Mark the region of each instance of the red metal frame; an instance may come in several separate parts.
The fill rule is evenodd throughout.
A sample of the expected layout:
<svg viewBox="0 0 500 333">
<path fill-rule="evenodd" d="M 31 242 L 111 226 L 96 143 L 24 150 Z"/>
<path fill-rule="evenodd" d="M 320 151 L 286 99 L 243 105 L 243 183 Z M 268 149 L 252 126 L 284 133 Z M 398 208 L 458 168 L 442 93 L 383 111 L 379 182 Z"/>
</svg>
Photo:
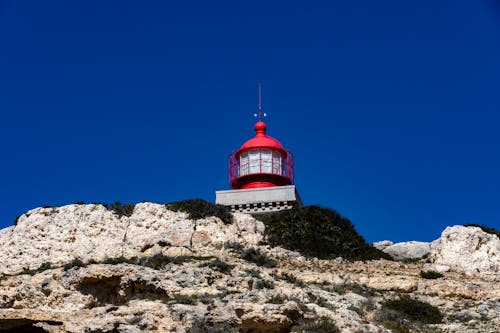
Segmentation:
<svg viewBox="0 0 500 333">
<path fill-rule="evenodd" d="M 230 155 L 228 160 L 229 166 L 229 181 L 232 187 L 236 189 L 242 188 L 278 186 L 283 185 L 290 185 L 294 184 L 294 163 L 293 154 L 289 151 L 283 151 L 265 147 L 260 148 L 246 149 L 243 151 L 239 150 L 234 152 Z M 257 173 L 248 173 L 244 175 L 240 175 L 240 168 L 239 157 L 243 152 L 258 151 L 262 151 L 264 150 L 270 150 L 273 152 L 279 152 L 282 156 L 280 174 L 259 172 Z M 259 169 L 262 170 L 262 155 L 259 153 Z M 274 165 L 274 155 L 272 155 L 271 161 L 271 170 L 275 170 Z"/>
</svg>

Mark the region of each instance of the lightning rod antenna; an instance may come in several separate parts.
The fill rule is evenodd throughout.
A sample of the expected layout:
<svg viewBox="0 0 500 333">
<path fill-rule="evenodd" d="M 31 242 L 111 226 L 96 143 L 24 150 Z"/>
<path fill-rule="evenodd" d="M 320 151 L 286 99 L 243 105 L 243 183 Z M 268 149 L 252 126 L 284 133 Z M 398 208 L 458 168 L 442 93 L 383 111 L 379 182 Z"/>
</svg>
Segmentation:
<svg viewBox="0 0 500 333">
<path fill-rule="evenodd" d="M 255 118 L 256 117 L 260 120 L 261 120 L 265 117 L 267 117 L 267 114 L 262 112 L 262 88 L 261 83 L 259 80 L 258 87 L 258 113 L 255 114 Z"/>
</svg>

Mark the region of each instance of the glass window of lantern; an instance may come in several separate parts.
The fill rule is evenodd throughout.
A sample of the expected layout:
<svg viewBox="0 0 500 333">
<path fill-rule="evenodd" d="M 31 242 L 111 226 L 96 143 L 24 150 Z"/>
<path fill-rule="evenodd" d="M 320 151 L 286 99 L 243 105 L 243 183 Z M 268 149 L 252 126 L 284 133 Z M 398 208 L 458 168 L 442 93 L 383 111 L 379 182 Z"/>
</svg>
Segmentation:
<svg viewBox="0 0 500 333">
<path fill-rule="evenodd" d="M 240 155 L 240 170 L 239 172 L 240 176 L 247 175 L 249 172 L 249 165 L 248 156 L 248 152 L 245 152 Z"/>
<path fill-rule="evenodd" d="M 251 174 L 256 173 L 260 173 L 260 152 L 257 150 L 253 150 L 249 152 L 249 173 Z"/>
<path fill-rule="evenodd" d="M 282 173 L 282 158 L 281 153 L 277 151 L 273 151 L 272 162 L 272 173 L 275 174 L 281 175 Z"/>
<path fill-rule="evenodd" d="M 261 172 L 264 173 L 272 173 L 272 153 L 274 153 L 270 150 L 262 150 L 261 153 Z"/>
</svg>

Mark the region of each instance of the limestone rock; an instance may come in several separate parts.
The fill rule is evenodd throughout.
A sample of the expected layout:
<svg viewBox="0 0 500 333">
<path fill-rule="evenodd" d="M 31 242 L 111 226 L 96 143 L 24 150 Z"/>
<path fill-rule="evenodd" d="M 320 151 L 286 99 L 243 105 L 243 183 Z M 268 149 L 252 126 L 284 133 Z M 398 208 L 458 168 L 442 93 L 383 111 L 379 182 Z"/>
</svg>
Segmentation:
<svg viewBox="0 0 500 333">
<path fill-rule="evenodd" d="M 385 260 L 350 262 L 342 259 L 322 260 L 306 257 L 297 252 L 261 244 L 264 239 L 264 224 L 245 214 L 234 214 L 232 223 L 227 225 L 214 216 L 192 221 L 186 214 L 169 211 L 164 205 L 142 203 L 137 205 L 130 216 L 119 216 L 100 205 L 72 205 L 56 208 L 37 208 L 20 217 L 17 226 L 0 230 L 0 331 L 67 333 L 110 332 L 166 332 L 189 333 L 224 332 L 232 333 L 243 332 L 267 333 L 313 331 L 314 324 L 320 319 L 344 332 L 387 333 L 383 303 L 401 293 L 439 307 L 445 316 L 445 322 L 434 326 L 407 323 L 412 331 L 470 333 L 494 333 L 500 325 L 500 277 L 496 274 L 464 275 L 457 265 L 438 261 L 409 263 Z M 473 230 L 473 235 L 454 234 L 434 244 L 436 259 L 450 259 L 449 242 L 456 241 L 465 251 L 456 250 L 455 260 L 467 262 L 468 267 L 479 263 L 494 272 L 494 255 L 487 261 L 484 256 L 494 254 L 495 241 Z M 277 267 L 265 268 L 244 259 L 244 251 L 251 247 L 277 262 Z M 440 267 L 445 274 L 442 278 L 431 280 L 422 279 L 419 272 Z M 61 267 L 76 258 L 84 261 Z M 385 243 L 386 249 L 398 244 Z"/>
<path fill-rule="evenodd" d="M 388 240 L 383 240 L 385 241 L 381 241 L 373 243 L 372 245 L 376 248 L 382 251 L 389 246 L 393 245 L 394 243 L 392 241 Z"/>
<path fill-rule="evenodd" d="M 413 259 L 420 258 L 430 253 L 430 243 L 425 242 L 413 241 L 407 242 L 402 242 L 389 245 L 380 250 L 390 255 L 393 259 L 398 260 Z"/>
<path fill-rule="evenodd" d="M 0 240 L 3 245 L 0 249 L 0 273 L 13 274 L 21 272 L 25 268 L 35 270 L 46 262 L 58 267 L 77 259 L 84 261 L 101 261 L 106 258 L 131 257 L 149 255 L 155 250 L 158 254 L 164 248 L 184 248 L 188 251 L 209 249 L 214 246 L 220 246 L 228 241 L 236 241 L 253 246 L 263 239 L 264 224 L 250 216 L 236 213 L 233 224 L 225 225 L 220 219 L 213 217 L 194 221 L 187 218 L 187 214 L 170 211 L 164 205 L 149 203 L 138 203 L 130 217 L 117 215 L 101 205 L 70 205 L 57 208 L 38 208 L 30 211 L 19 218 L 17 226 L 0 230 Z"/>
<path fill-rule="evenodd" d="M 455 270 L 462 271 L 468 274 L 488 274 L 498 276 L 500 272 L 500 240 L 498 236 L 487 233 L 478 227 L 452 226 L 454 227 L 447 227 L 442 233 L 441 237 L 435 241 L 431 243 L 431 251 L 430 258 L 435 264 L 448 266 Z"/>
</svg>

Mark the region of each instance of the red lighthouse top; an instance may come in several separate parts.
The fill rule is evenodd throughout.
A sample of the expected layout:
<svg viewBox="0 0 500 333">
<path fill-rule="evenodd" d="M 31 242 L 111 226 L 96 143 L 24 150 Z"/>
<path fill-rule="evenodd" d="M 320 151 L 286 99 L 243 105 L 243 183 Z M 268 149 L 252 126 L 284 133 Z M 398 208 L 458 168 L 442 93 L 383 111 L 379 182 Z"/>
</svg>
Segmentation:
<svg viewBox="0 0 500 333">
<path fill-rule="evenodd" d="M 229 177 L 232 188 L 237 189 L 261 188 L 288 185 L 293 184 L 293 155 L 283 147 L 281 143 L 276 139 L 266 134 L 267 126 L 261 119 L 255 125 L 256 136 L 244 143 L 241 148 L 232 154 L 229 159 Z"/>
<path fill-rule="evenodd" d="M 241 147 L 239 151 L 242 151 L 247 149 L 258 148 L 262 148 L 264 147 L 281 150 L 285 152 L 284 148 L 278 140 L 270 136 L 266 135 L 267 125 L 260 119 L 255 125 L 256 136 L 244 143 Z"/>
</svg>

